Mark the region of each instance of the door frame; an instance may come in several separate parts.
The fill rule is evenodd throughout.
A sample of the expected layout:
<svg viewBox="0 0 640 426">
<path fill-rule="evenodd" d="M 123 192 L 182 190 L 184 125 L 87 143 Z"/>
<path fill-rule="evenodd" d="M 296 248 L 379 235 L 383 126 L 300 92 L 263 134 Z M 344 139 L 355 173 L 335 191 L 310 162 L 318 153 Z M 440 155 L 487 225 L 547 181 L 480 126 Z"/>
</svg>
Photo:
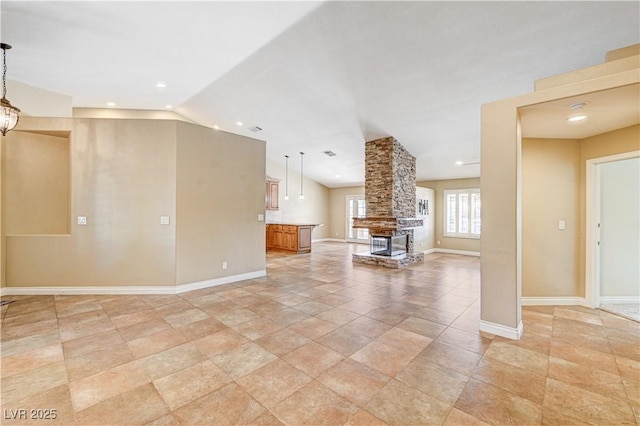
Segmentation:
<svg viewBox="0 0 640 426">
<path fill-rule="evenodd" d="M 590 159 L 586 161 L 586 201 L 585 206 L 586 210 L 585 231 L 585 301 L 590 308 L 598 308 L 600 304 L 600 249 L 599 242 L 600 238 L 601 200 L 600 194 L 601 186 L 601 178 L 599 165 L 607 163 L 640 157 L 640 150 L 634 151 Z"/>
</svg>

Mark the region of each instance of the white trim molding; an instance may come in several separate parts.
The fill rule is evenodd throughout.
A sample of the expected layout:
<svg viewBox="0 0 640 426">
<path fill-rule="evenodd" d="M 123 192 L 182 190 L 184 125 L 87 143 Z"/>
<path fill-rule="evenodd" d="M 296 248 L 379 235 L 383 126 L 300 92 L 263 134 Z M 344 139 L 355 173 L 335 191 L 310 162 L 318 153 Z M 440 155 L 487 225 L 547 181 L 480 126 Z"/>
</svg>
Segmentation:
<svg viewBox="0 0 640 426">
<path fill-rule="evenodd" d="M 480 252 L 472 251 L 459 250 L 451 249 L 435 248 L 434 251 L 438 253 L 454 254 L 471 256 L 475 256 L 479 257 L 480 256 Z"/>
<path fill-rule="evenodd" d="M 573 297 L 522 297 L 522 306 L 545 306 L 549 305 L 566 306 L 580 306 L 589 307 L 586 299 L 582 297 L 577 296 Z"/>
<path fill-rule="evenodd" d="M 600 296 L 600 304 L 640 304 L 640 296 Z"/>
<path fill-rule="evenodd" d="M 480 331 L 515 340 L 520 340 L 523 333 L 523 324 L 521 320 L 517 328 L 509 327 L 504 325 L 482 320 L 480 320 L 479 329 Z"/>
<path fill-rule="evenodd" d="M 0 295 L 4 296 L 21 295 L 134 295 L 157 294 L 179 294 L 191 291 L 237 282 L 266 276 L 266 270 L 261 270 L 252 272 L 217 278 L 209 280 L 180 285 L 154 286 L 84 286 L 80 287 L 66 286 L 36 287 L 4 287 L 0 289 Z"/>
</svg>

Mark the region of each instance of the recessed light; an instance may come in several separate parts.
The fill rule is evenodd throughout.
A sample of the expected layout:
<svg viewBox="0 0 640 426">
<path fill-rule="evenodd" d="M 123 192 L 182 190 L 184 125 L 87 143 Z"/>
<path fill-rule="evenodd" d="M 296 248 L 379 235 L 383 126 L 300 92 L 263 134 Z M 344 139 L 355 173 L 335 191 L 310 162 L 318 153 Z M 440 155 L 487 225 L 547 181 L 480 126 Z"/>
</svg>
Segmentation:
<svg viewBox="0 0 640 426">
<path fill-rule="evenodd" d="M 464 162 L 459 160 L 455 162 L 456 163 L 454 164 L 459 166 L 464 164 Z"/>
<path fill-rule="evenodd" d="M 340 174 L 336 174 L 335 176 L 336 178 L 340 178 L 342 176 Z"/>
<path fill-rule="evenodd" d="M 219 126 L 217 125 L 213 125 L 213 127 L 215 130 L 219 130 Z"/>
<path fill-rule="evenodd" d="M 166 84 L 163 82 L 159 82 L 156 84 L 156 88 L 166 88 Z"/>
<path fill-rule="evenodd" d="M 575 115 L 568 118 L 567 121 L 572 122 L 576 122 L 585 120 L 588 117 L 585 115 Z"/>
<path fill-rule="evenodd" d="M 116 103 L 114 102 L 109 102 L 108 101 L 107 106 L 112 107 L 116 106 Z"/>
<path fill-rule="evenodd" d="M 244 124 L 240 121 L 238 121 L 235 123 L 239 126 L 242 126 Z"/>
<path fill-rule="evenodd" d="M 168 104 L 165 106 L 165 108 L 170 109 L 174 108 L 173 107 L 172 105 Z"/>
</svg>

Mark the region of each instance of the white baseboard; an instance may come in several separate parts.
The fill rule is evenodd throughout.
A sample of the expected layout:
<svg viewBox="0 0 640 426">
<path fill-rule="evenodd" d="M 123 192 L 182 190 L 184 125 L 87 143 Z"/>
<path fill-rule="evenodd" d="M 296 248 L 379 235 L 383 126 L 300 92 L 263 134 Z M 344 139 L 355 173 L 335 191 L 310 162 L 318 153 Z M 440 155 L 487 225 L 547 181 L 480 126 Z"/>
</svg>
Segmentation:
<svg viewBox="0 0 640 426">
<path fill-rule="evenodd" d="M 525 306 L 556 305 L 563 306 L 571 305 L 574 306 L 582 306 L 589 307 L 584 297 L 574 297 L 522 297 L 522 305 Z"/>
<path fill-rule="evenodd" d="M 178 285 L 175 288 L 175 293 L 178 294 L 201 289 L 247 280 L 266 276 L 266 270 L 261 270 L 252 272 L 235 275 L 207 280 L 203 281 L 186 284 Z"/>
<path fill-rule="evenodd" d="M 515 340 L 520 340 L 523 333 L 523 324 L 521 320 L 517 328 L 510 327 L 495 323 L 487 321 L 481 320 L 479 326 L 480 331 Z"/>
<path fill-rule="evenodd" d="M 640 304 L 640 296 L 600 296 L 599 301 L 600 305 L 607 304 Z"/>
<path fill-rule="evenodd" d="M 480 253 L 481 252 L 450 249 L 435 248 L 433 252 L 439 253 L 454 254 L 472 256 L 480 256 Z"/>
<path fill-rule="evenodd" d="M 436 252 L 436 249 L 435 248 L 431 248 L 431 249 L 424 250 L 423 253 L 426 255 L 428 255 Z"/>
<path fill-rule="evenodd" d="M 155 294 L 178 294 L 191 291 L 246 280 L 266 276 L 266 270 L 262 270 L 240 274 L 203 281 L 180 285 L 156 286 L 84 286 L 80 287 L 66 286 L 36 287 L 4 287 L 0 289 L 0 296 L 25 295 L 132 295 Z"/>
</svg>

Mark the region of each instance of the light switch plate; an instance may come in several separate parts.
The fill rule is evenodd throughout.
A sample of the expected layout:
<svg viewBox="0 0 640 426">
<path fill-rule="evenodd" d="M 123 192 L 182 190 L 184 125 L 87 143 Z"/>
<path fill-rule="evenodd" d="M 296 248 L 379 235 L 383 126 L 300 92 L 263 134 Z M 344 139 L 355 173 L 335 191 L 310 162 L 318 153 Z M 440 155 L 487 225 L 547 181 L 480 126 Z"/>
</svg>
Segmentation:
<svg viewBox="0 0 640 426">
<path fill-rule="evenodd" d="M 564 220 L 559 220 L 558 225 L 558 229 L 560 230 L 564 230 L 566 229 L 566 225 Z"/>
<path fill-rule="evenodd" d="M 170 223 L 170 217 L 168 216 L 160 216 L 160 224 L 163 225 L 169 225 Z"/>
<path fill-rule="evenodd" d="M 258 214 L 258 221 L 264 221 L 264 214 Z"/>
<path fill-rule="evenodd" d="M 77 224 L 80 225 L 87 225 L 87 217 L 85 216 L 78 216 L 77 219 Z"/>
</svg>

